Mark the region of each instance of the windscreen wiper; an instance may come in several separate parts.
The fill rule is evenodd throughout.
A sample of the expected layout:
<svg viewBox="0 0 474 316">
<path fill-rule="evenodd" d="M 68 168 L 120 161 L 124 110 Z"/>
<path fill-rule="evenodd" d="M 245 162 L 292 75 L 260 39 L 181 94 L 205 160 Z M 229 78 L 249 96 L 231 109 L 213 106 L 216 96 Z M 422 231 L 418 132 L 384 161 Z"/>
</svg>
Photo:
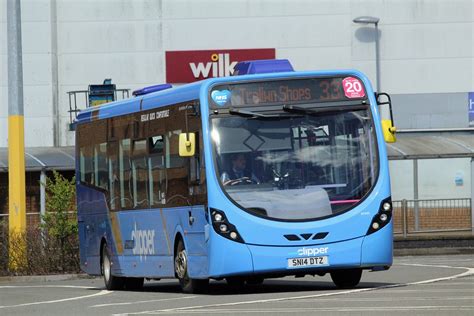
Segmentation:
<svg viewBox="0 0 474 316">
<path fill-rule="evenodd" d="M 322 113 L 327 114 L 343 112 L 350 111 L 365 110 L 369 107 L 365 104 L 358 104 L 356 105 L 332 106 L 328 106 L 312 108 L 308 108 L 292 105 L 283 105 L 283 111 L 291 113 L 296 113 L 314 115 L 320 114 Z"/>
<path fill-rule="evenodd" d="M 241 109 L 231 108 L 229 110 L 229 114 L 234 115 L 236 115 L 244 117 L 256 118 L 275 119 L 291 117 L 294 117 L 294 115 L 276 114 L 267 114 L 259 113 Z"/>
</svg>

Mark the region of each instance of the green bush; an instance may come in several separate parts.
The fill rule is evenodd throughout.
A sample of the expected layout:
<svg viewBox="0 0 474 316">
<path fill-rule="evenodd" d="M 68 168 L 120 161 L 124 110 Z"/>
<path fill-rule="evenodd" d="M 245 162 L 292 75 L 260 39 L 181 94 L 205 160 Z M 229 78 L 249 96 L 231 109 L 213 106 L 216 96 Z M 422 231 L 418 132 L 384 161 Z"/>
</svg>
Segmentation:
<svg viewBox="0 0 474 316">
<path fill-rule="evenodd" d="M 42 217 L 43 222 L 40 226 L 43 232 L 43 239 L 46 246 L 51 247 L 51 251 L 59 255 L 54 256 L 55 260 L 51 260 L 52 268 L 57 267 L 57 272 L 66 271 L 79 271 L 78 241 L 78 235 L 77 212 L 76 205 L 75 176 L 70 181 L 54 170 L 52 178 L 47 177 L 46 186 L 46 214 Z"/>
<path fill-rule="evenodd" d="M 75 179 L 68 180 L 58 173 L 54 171 L 52 177 L 46 179 L 46 212 L 39 227 L 27 227 L 26 233 L 8 236 L 8 226 L 6 222 L 0 225 L 0 234 L 2 234 L 2 238 L 0 238 L 0 256 L 4 258 L 0 262 L 0 275 L 25 274 L 75 273 L 80 271 L 79 264 L 78 237 L 77 211 L 75 203 Z M 8 258 L 8 248 L 18 249 L 26 243 L 27 247 L 26 252 L 26 261 L 14 271 L 8 271 L 8 260 L 15 262 L 16 258 Z M 8 238 L 13 238 L 9 244 Z"/>
</svg>

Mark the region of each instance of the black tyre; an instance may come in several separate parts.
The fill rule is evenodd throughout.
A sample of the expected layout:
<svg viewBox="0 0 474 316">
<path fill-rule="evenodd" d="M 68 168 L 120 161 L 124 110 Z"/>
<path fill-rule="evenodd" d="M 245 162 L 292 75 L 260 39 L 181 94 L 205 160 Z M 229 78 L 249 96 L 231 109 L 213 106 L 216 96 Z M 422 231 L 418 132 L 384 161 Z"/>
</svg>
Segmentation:
<svg viewBox="0 0 474 316">
<path fill-rule="evenodd" d="M 136 278 L 129 277 L 125 278 L 125 288 L 126 290 L 137 291 L 142 289 L 143 287 L 144 282 L 144 278 Z"/>
<path fill-rule="evenodd" d="M 226 279 L 227 285 L 234 289 L 239 289 L 245 286 L 245 278 L 237 276 L 233 277 L 227 277 Z"/>
<path fill-rule="evenodd" d="M 344 269 L 342 270 L 337 270 L 330 273 L 332 279 L 335 285 L 339 288 L 346 289 L 350 289 L 355 287 L 359 284 L 361 277 L 362 273 L 362 269 Z"/>
<path fill-rule="evenodd" d="M 247 278 L 246 283 L 249 285 L 260 285 L 264 282 L 264 278 L 260 277 L 259 277 L 253 276 L 255 277 L 251 277 Z"/>
<path fill-rule="evenodd" d="M 189 278 L 188 271 L 188 262 L 187 253 L 184 246 L 184 243 L 180 240 L 178 243 L 175 255 L 175 272 L 179 280 L 180 285 L 184 293 L 202 293 L 208 291 L 209 279 L 193 279 Z"/>
<path fill-rule="evenodd" d="M 101 270 L 107 290 L 118 290 L 123 289 L 125 278 L 121 277 L 113 276 L 111 270 L 112 263 L 111 262 L 110 257 L 106 243 L 104 243 L 102 247 L 101 254 Z"/>
</svg>

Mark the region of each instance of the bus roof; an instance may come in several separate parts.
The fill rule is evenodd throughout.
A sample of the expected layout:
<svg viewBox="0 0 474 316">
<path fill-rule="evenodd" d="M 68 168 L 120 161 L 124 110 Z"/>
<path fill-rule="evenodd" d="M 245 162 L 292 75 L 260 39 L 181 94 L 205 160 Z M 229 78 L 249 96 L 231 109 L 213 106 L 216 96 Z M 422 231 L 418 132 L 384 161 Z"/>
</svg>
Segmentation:
<svg viewBox="0 0 474 316">
<path fill-rule="evenodd" d="M 201 81 L 148 94 L 123 100 L 112 102 L 99 106 L 87 108 L 79 113 L 75 124 L 80 124 L 90 122 L 93 116 L 99 119 L 103 119 L 137 112 L 144 110 L 161 107 L 175 103 L 190 101 L 198 98 L 199 94 L 200 88 L 205 80 Z"/>
<path fill-rule="evenodd" d="M 365 85 L 369 84 L 368 79 L 360 71 L 349 69 L 344 70 L 306 71 L 284 72 L 254 74 L 226 77 L 211 78 L 160 91 L 150 93 L 133 98 L 108 103 L 100 106 L 87 108 L 78 114 L 75 124 L 80 124 L 89 122 L 93 119 L 102 119 L 124 115 L 169 105 L 198 99 L 200 94 L 201 88 L 206 88 L 213 84 L 225 83 L 230 81 L 234 82 L 251 80 L 268 79 L 275 79 L 293 77 L 332 76 L 347 74 L 355 75 L 362 79 Z"/>
</svg>

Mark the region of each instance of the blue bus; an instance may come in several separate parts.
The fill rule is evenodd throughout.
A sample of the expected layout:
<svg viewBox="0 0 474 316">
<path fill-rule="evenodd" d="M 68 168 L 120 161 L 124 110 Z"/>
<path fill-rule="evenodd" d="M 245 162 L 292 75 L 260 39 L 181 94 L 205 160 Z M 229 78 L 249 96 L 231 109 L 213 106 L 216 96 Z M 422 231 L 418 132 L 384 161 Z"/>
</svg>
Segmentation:
<svg viewBox="0 0 474 316">
<path fill-rule="evenodd" d="M 184 293 L 205 292 L 210 280 L 225 280 L 231 285 L 260 284 L 267 278 L 329 274 L 337 287 L 349 289 L 358 285 L 363 270 L 386 270 L 392 265 L 392 210 L 388 164 L 385 142 L 395 140 L 393 120 L 381 123 L 378 106 L 387 102 L 379 102 L 366 76 L 355 70 L 295 72 L 286 60 L 239 62 L 232 77 L 213 78 L 173 88 L 168 85 L 154 86 L 135 91 L 134 97 L 81 111 L 76 122 L 76 149 L 77 197 L 81 269 L 91 275 L 103 275 L 107 289 L 140 289 L 146 279 L 177 278 Z"/>
</svg>

